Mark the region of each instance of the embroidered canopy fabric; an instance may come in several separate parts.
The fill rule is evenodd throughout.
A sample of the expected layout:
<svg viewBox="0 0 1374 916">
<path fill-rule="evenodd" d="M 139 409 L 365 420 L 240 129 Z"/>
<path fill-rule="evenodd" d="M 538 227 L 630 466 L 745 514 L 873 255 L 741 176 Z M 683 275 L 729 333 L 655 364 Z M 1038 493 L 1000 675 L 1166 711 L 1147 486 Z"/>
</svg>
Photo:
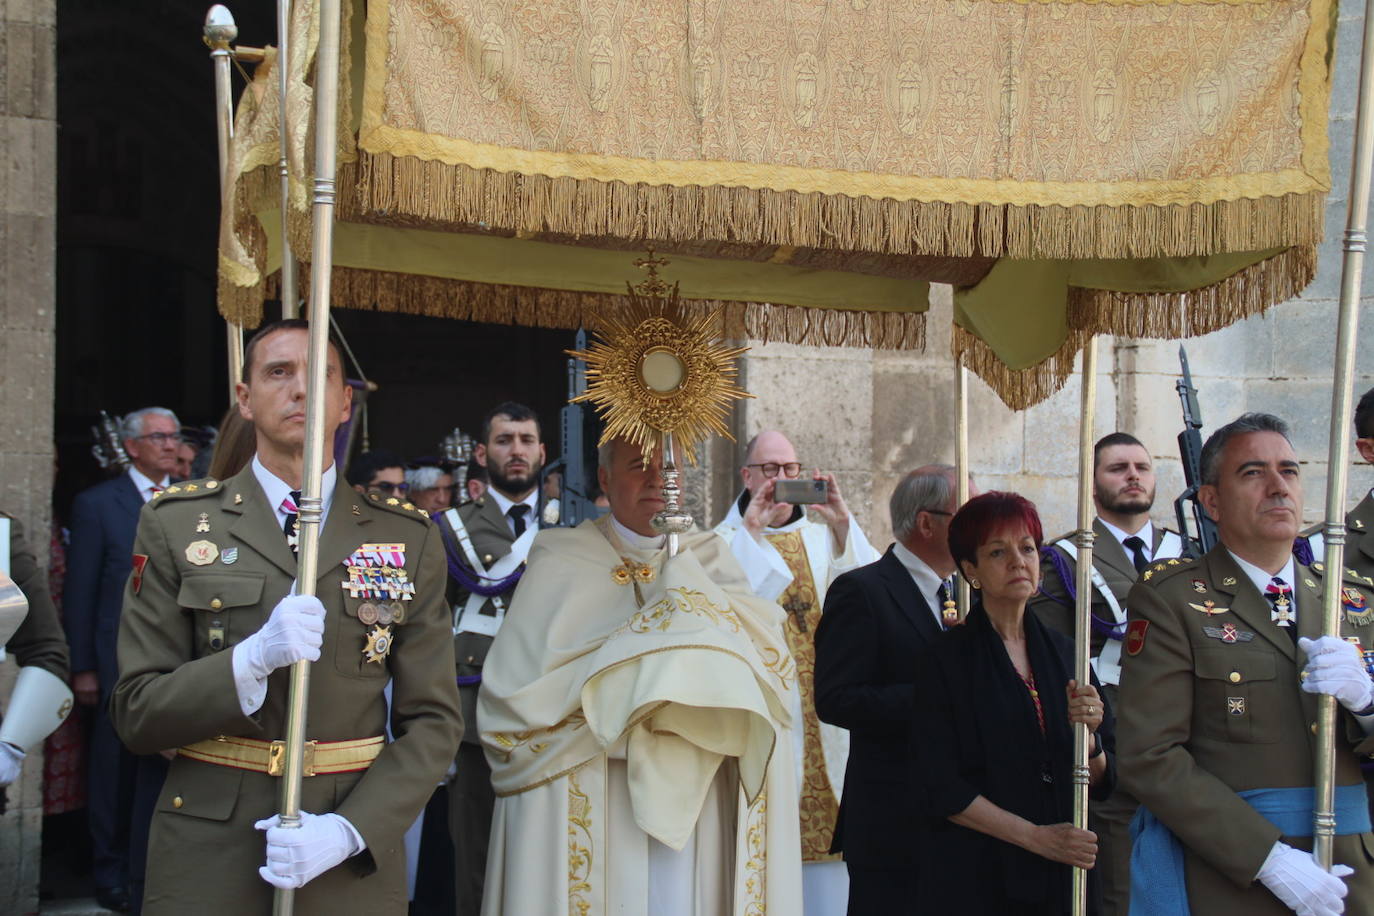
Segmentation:
<svg viewBox="0 0 1374 916">
<path fill-rule="evenodd" d="M 476 233 L 505 246 L 502 278 L 439 253 L 425 266 L 339 260 L 337 303 L 572 327 L 607 294 L 585 278 L 569 284 L 511 273 L 544 257 L 522 243 L 618 251 L 647 244 L 702 261 L 695 274 L 713 277 L 686 297 L 733 305 L 728 330 L 804 342 L 920 347 L 927 280 L 961 286 L 955 348 L 1011 402 L 1029 403 L 1057 388 L 1081 339 L 1091 333 L 1177 334 L 1213 328 L 1285 299 L 1310 281 L 1328 177 L 1326 133 L 1331 0 L 1044 0 L 371 0 L 349 35 L 338 217 L 357 226 L 373 256 L 397 242 L 376 241 L 395 226 L 431 235 L 437 251 L 446 232 Z M 273 207 L 277 107 L 261 69 L 240 108 L 232 215 L 222 243 L 222 311 L 250 323 L 259 314 L 268 237 L 253 215 Z M 293 96 L 288 102 L 296 253 L 307 252 L 309 87 L 302 75 L 313 47 L 313 2 L 294 4 Z M 1024 333 L 984 334 L 1009 309 Z M 1008 283 L 1004 278 L 1026 269 L 1064 282 Z"/>
</svg>

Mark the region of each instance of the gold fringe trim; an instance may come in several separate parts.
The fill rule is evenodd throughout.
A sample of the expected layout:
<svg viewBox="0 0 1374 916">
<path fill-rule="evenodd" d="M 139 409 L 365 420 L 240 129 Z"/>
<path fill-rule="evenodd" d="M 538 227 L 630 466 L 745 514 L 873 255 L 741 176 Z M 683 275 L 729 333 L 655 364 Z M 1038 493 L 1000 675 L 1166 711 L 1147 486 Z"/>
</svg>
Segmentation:
<svg viewBox="0 0 1374 916">
<path fill-rule="evenodd" d="M 1068 325 L 1086 332 L 1136 338 L 1174 339 L 1198 336 L 1215 331 L 1295 297 L 1315 278 L 1318 250 L 1313 246 L 1296 246 L 1245 268 L 1217 283 L 1184 293 L 1130 293 L 1070 287 L 1066 317 Z"/>
<path fill-rule="evenodd" d="M 332 271 L 331 302 L 335 307 L 430 316 L 498 324 L 571 329 L 597 326 L 597 313 L 609 306 L 628 306 L 629 296 L 496 284 L 351 268 L 337 267 Z M 925 315 L 911 312 L 832 310 L 785 305 L 714 300 L 682 300 L 683 312 L 690 317 L 718 310 L 720 314 L 719 336 L 729 339 L 771 341 L 817 346 L 871 347 L 881 349 L 924 349 L 926 330 Z"/>
<path fill-rule="evenodd" d="M 1092 335 L 1111 335 L 1121 337 L 1176 339 L 1208 334 L 1296 297 L 1315 277 L 1317 258 L 1316 246 L 1296 246 L 1250 266 L 1214 284 L 1194 290 L 1175 293 L 1131 293 L 1070 287 L 1066 309 L 1068 332 L 1060 348 L 1038 364 L 1018 371 L 1008 368 L 992 348 L 963 327 L 954 324 L 951 348 L 954 356 L 986 382 L 1009 408 L 1022 411 L 1046 399 L 1061 389 L 1074 370 L 1076 356 Z"/>
<path fill-rule="evenodd" d="M 490 170 L 359 150 L 356 215 L 369 221 L 447 228 L 482 226 L 519 233 L 553 233 L 678 241 L 712 239 L 758 244 L 951 257 L 974 256 L 1055 259 L 1179 257 L 1320 243 L 1323 230 L 1324 193 L 1316 192 L 1188 205 L 1122 207 L 982 205 L 799 193 L 737 187 L 667 186 L 559 178 Z"/>
</svg>

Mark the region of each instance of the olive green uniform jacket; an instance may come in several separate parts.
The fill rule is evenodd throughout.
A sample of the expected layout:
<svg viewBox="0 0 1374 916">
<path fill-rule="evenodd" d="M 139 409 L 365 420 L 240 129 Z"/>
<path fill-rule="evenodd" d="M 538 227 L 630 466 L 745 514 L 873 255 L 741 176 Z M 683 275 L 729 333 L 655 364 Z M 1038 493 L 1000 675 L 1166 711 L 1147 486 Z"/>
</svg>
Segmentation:
<svg viewBox="0 0 1374 916">
<path fill-rule="evenodd" d="M 455 885 L 458 914 L 478 913 L 481 909 L 487 857 L 495 799 L 490 772 L 480 741 L 475 712 L 480 682 L 463 683 L 459 689 L 467 729 L 456 762 L 457 770 L 449 788 L 449 825 L 455 852 Z M 460 506 L 457 510 L 480 562 L 487 567 L 509 553 L 515 537 L 496 500 L 485 496 Z M 494 637 L 464 631 L 453 636 L 457 678 L 480 678 Z M 437 520 L 452 557 L 465 566 L 470 565 L 446 518 L 442 515 Z M 459 613 L 468 599 L 468 592 L 450 578 L 449 601 L 455 608 L 455 630 Z M 493 600 L 487 600 L 478 611 L 488 616 L 497 613 Z M 508 610 L 515 589 L 500 596 Z"/>
<path fill-rule="evenodd" d="M 1313 786 L 1317 696 L 1301 691 L 1299 674 L 1306 661 L 1287 632 L 1270 621 L 1271 606 L 1220 544 L 1199 560 L 1177 560 L 1151 566 L 1129 594 L 1129 619 L 1118 720 L 1118 757 L 1121 782 L 1183 843 L 1189 903 L 1194 916 L 1245 914 L 1249 916 L 1279 916 L 1291 912 L 1254 878 L 1277 840 L 1310 850 L 1311 838 L 1286 837 L 1236 794 L 1251 789 Z M 1352 866 L 1345 912 L 1351 916 L 1374 915 L 1374 834 L 1336 836 L 1334 861 Z M 1374 748 L 1353 716 L 1341 710 L 1336 751 L 1336 785 L 1361 783 L 1358 755 Z M 1322 568 L 1294 566 L 1299 636 L 1320 636 Z M 1367 648 L 1372 631 L 1345 620 L 1341 635 L 1358 636 Z"/>
<path fill-rule="evenodd" d="M 451 762 L 463 729 L 453 672 L 449 619 L 444 600 L 444 562 L 437 531 L 422 512 L 377 495 L 362 497 L 339 478 L 320 538 L 317 592 L 327 611 L 320 660 L 312 665 L 305 737 L 321 742 L 359 739 L 385 734 L 389 706 L 382 690 L 391 680 L 390 724 L 395 738 L 365 771 L 304 778 L 301 809 L 314 814 L 337 812 L 355 827 L 368 848 L 296 891 L 295 913 L 405 913 L 407 902 L 402 838 Z M 232 673 L 232 648 L 264 624 L 297 575 L 297 562 L 250 466 L 228 481 L 191 481 L 170 488 L 142 509 L 134 551 L 142 560 L 126 588 L 118 645 L 120 676 L 111 701 L 113 724 L 133 753 L 148 754 L 224 735 L 275 741 L 285 736 L 289 668 L 270 674 L 265 702 L 252 717 L 242 713 Z M 280 778 L 177 756 L 157 802 L 151 832 L 144 912 L 150 914 L 268 913 L 273 889 L 256 872 L 265 861 L 265 839 L 253 822 L 279 812 Z M 363 599 L 348 596 L 344 562 L 364 544 L 404 545 L 405 569 L 416 590 L 382 662 L 364 659 L 367 628 L 357 618 Z M 209 560 L 187 547 L 200 540 L 216 546 Z"/>
<path fill-rule="evenodd" d="M 7 513 L 0 512 L 0 516 L 10 519 L 10 577 L 28 599 L 28 613 L 5 647 L 7 651 L 15 656 L 21 667 L 37 666 L 66 681 L 69 677 L 69 656 L 66 638 L 49 591 L 47 570 L 40 565 L 34 550 L 25 539 L 21 523 Z"/>
</svg>

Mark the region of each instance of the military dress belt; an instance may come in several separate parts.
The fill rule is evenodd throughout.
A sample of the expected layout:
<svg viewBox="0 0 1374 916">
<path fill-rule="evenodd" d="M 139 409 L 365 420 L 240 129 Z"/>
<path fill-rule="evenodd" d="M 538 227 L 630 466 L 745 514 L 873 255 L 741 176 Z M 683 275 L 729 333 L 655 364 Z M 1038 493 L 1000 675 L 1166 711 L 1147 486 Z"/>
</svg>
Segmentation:
<svg viewBox="0 0 1374 916">
<path fill-rule="evenodd" d="M 178 756 L 222 766 L 264 773 L 270 776 L 283 776 L 287 744 L 282 740 L 268 741 L 236 736 L 220 736 L 177 748 Z M 385 745 L 384 736 L 333 742 L 305 741 L 303 775 L 307 777 L 360 771 L 368 769 Z"/>
</svg>

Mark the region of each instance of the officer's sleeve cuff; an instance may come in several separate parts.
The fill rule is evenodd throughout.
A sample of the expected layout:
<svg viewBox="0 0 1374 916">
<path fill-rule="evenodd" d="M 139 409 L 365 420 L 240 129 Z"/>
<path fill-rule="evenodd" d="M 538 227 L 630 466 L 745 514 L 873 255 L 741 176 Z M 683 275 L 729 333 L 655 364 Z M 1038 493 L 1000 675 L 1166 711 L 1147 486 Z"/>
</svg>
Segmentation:
<svg viewBox="0 0 1374 916">
<path fill-rule="evenodd" d="M 240 643 L 234 647 L 232 654 L 232 666 L 234 682 L 240 708 L 244 715 L 250 717 L 257 713 L 265 701 L 267 690 L 267 680 L 254 677 L 246 656 L 246 643 Z"/>
</svg>

